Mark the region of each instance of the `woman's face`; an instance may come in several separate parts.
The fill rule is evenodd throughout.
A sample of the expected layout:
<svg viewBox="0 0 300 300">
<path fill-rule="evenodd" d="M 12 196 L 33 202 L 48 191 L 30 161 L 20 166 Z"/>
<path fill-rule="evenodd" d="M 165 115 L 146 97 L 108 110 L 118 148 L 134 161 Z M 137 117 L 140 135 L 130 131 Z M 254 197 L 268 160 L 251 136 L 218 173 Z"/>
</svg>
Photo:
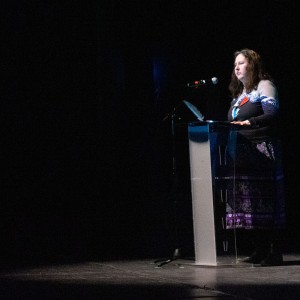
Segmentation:
<svg viewBox="0 0 300 300">
<path fill-rule="evenodd" d="M 239 80 L 245 85 L 246 82 L 248 78 L 248 61 L 246 57 L 242 54 L 239 54 L 236 58 L 235 60 L 234 67 L 235 74 L 238 79 Z"/>
</svg>

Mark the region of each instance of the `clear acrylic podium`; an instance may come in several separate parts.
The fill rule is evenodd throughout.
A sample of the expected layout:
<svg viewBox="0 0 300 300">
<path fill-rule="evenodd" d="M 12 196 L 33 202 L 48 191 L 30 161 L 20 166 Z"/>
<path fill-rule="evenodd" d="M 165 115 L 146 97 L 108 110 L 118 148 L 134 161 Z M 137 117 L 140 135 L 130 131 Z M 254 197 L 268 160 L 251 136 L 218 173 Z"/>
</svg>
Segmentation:
<svg viewBox="0 0 300 300">
<path fill-rule="evenodd" d="M 194 236 L 195 260 L 195 265 L 200 265 L 215 266 L 224 264 L 224 260 L 219 260 L 225 256 L 235 258 L 237 262 L 237 256 L 234 238 L 230 237 L 225 224 L 226 199 L 228 194 L 228 181 L 233 181 L 235 176 L 234 159 L 236 142 L 237 126 L 231 124 L 227 122 L 209 121 L 203 122 L 188 123 L 189 152 L 190 156 L 191 184 Z"/>
</svg>

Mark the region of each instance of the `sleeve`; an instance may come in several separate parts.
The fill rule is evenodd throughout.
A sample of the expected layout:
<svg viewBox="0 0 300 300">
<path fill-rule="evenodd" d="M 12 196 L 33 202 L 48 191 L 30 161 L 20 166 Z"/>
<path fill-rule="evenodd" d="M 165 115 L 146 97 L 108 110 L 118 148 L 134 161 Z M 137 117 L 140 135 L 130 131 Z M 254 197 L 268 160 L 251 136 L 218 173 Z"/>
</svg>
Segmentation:
<svg viewBox="0 0 300 300">
<path fill-rule="evenodd" d="M 265 126 L 270 125 L 274 122 L 275 122 L 278 116 L 279 110 L 278 95 L 276 86 L 271 81 L 267 80 L 262 80 L 259 84 L 257 89 L 260 96 L 261 106 L 262 106 L 263 114 L 259 116 L 250 118 L 249 121 L 251 125 L 256 126 Z"/>
</svg>

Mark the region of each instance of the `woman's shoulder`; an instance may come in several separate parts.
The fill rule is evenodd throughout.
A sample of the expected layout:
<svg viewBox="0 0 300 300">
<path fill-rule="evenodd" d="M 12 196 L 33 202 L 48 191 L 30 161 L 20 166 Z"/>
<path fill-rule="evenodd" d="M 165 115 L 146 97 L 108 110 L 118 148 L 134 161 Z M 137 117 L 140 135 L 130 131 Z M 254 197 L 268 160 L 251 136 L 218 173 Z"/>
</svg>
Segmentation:
<svg viewBox="0 0 300 300">
<path fill-rule="evenodd" d="M 272 81 L 268 79 L 264 79 L 266 80 L 261 80 L 258 84 L 257 89 L 259 93 L 260 94 L 275 95 L 277 94 L 277 90 L 276 86 L 273 81 Z"/>
<path fill-rule="evenodd" d="M 266 79 L 262 79 L 264 80 L 260 80 L 258 84 L 257 89 L 267 87 L 271 88 L 275 88 L 276 90 L 276 86 L 275 84 L 272 80 Z"/>
</svg>

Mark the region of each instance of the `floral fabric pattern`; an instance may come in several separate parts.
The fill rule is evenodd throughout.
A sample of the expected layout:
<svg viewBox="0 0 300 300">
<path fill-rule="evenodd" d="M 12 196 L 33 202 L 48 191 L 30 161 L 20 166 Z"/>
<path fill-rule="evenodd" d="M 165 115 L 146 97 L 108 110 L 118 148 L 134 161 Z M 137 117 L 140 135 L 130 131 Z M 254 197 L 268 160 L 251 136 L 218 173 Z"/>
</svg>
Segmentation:
<svg viewBox="0 0 300 300">
<path fill-rule="evenodd" d="M 226 205 L 226 229 L 237 228 L 253 229 L 254 228 L 280 228 L 284 227 L 285 221 L 284 194 L 283 175 L 278 144 L 275 146 L 270 141 L 259 144 L 250 143 L 246 144 L 237 144 L 235 159 L 231 161 L 234 163 L 235 174 L 233 180 L 228 180 L 227 185 L 228 197 Z"/>
</svg>

